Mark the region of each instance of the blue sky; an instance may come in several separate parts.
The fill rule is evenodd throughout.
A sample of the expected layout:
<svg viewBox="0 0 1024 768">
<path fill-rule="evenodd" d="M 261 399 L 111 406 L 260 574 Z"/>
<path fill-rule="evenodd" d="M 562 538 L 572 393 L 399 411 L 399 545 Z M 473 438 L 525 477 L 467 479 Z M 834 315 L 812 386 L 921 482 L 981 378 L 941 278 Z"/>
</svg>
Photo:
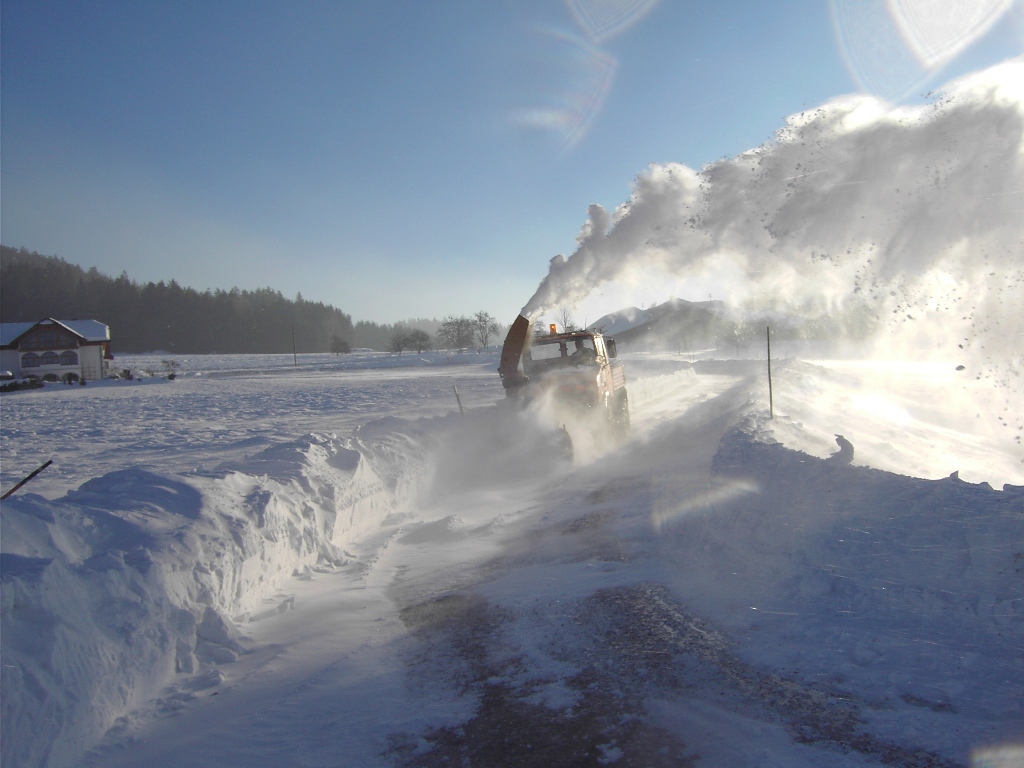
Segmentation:
<svg viewBox="0 0 1024 768">
<path fill-rule="evenodd" d="M 886 40 L 881 0 L 803 0 L 711 2 L 616 0 L 449 2 L 272 2 L 212 0 L 69 2 L 2 0 L 2 100 L 0 104 L 0 220 L 2 241 L 138 280 L 174 280 L 197 288 L 268 287 L 333 304 L 357 318 L 383 322 L 486 310 L 508 323 L 537 288 L 552 255 L 571 253 L 591 202 L 611 209 L 627 199 L 632 179 L 651 163 L 681 162 L 695 168 L 768 141 L 787 115 L 866 87 L 896 100 L 913 101 L 948 79 L 1020 54 L 1024 37 L 1022 3 L 992 0 L 990 16 L 962 46 L 910 71 L 898 55 L 889 64 L 870 43 Z M 600 14 L 617 4 L 624 25 L 603 27 Z M 951 0 L 914 0 L 940 10 Z"/>
</svg>

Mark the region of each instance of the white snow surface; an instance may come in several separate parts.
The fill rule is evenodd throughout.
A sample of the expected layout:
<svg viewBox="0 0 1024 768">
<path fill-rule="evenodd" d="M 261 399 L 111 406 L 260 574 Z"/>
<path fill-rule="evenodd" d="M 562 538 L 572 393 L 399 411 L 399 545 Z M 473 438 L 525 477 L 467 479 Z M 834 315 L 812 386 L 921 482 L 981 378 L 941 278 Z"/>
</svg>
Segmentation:
<svg viewBox="0 0 1024 768">
<path fill-rule="evenodd" d="M 692 365 L 673 354 L 626 358 L 633 426 L 629 440 L 615 445 L 569 419 L 576 460 L 560 458 L 543 412 L 517 411 L 503 402 L 494 355 L 178 357 L 182 373 L 2 395 L 3 489 L 52 456 L 56 464 L 2 504 L 2 761 L 4 766 L 433 766 L 437 765 L 1016 766 L 1024 764 L 1024 455 L 1006 391 L 945 364 L 792 359 L 775 363 L 772 419 L 762 360 L 704 360 Z M 118 367 L 162 369 L 158 357 L 118 360 Z M 851 464 L 835 460 L 837 433 L 854 445 Z"/>
</svg>

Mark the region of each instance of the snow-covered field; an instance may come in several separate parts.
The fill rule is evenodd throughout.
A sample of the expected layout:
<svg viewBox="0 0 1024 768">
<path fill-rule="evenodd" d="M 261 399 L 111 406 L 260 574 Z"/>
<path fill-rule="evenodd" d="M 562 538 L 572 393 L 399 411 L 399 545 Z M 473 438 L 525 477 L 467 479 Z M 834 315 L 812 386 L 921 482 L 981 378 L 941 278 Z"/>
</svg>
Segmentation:
<svg viewBox="0 0 1024 768">
<path fill-rule="evenodd" d="M 1013 397 L 944 364 L 786 360 L 774 365 L 774 419 L 769 419 L 764 361 L 688 361 L 667 354 L 626 359 L 634 432 L 622 446 L 593 441 L 573 424 L 576 462 L 559 459 L 536 415 L 504 408 L 494 355 L 428 355 L 298 356 L 181 358 L 177 380 L 156 377 L 2 395 L 3 490 L 50 457 L 56 463 L 2 505 L 2 754 L 4 766 L 850 766 L 1018 766 L 1024 764 L 1024 455 Z M 830 458 L 839 432 L 855 446 L 852 465 Z M 118 367 L 163 370 L 158 357 L 118 358 Z"/>
</svg>

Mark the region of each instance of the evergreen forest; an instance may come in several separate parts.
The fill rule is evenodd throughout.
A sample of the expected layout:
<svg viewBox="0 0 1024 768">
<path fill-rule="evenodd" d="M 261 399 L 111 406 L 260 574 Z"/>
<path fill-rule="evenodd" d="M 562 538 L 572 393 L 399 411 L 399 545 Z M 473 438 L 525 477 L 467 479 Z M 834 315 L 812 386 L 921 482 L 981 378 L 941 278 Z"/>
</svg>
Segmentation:
<svg viewBox="0 0 1024 768">
<path fill-rule="evenodd" d="M 55 256 L 41 255 L 23 248 L 0 247 L 0 322 L 34 322 L 49 316 L 58 319 L 95 319 L 110 326 L 113 352 L 143 352 L 160 351 L 183 354 L 222 353 L 253 353 L 328 352 L 351 347 L 386 350 L 396 327 L 363 321 L 353 324 L 351 317 L 331 305 L 303 300 L 300 293 L 293 301 L 274 289 L 242 290 L 237 288 L 200 291 L 179 285 L 176 281 L 138 284 L 125 273 L 114 279 L 93 268 L 86 270 Z"/>
</svg>

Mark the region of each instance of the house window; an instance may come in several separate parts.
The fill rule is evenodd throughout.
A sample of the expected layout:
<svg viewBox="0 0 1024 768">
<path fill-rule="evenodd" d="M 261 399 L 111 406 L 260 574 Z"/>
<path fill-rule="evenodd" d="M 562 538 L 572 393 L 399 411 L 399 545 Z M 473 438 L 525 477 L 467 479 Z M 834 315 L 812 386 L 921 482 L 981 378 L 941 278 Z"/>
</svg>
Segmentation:
<svg viewBox="0 0 1024 768">
<path fill-rule="evenodd" d="M 39 355 L 32 353 L 27 353 L 22 356 L 21 361 L 21 368 L 39 367 L 40 363 Z"/>
<path fill-rule="evenodd" d="M 79 361 L 77 353 L 73 351 L 64 351 L 59 357 L 60 366 L 68 366 L 77 365 Z"/>
<path fill-rule="evenodd" d="M 56 352 L 49 351 L 44 353 L 39 357 L 41 366 L 57 365 L 59 362 L 59 357 Z"/>
</svg>

